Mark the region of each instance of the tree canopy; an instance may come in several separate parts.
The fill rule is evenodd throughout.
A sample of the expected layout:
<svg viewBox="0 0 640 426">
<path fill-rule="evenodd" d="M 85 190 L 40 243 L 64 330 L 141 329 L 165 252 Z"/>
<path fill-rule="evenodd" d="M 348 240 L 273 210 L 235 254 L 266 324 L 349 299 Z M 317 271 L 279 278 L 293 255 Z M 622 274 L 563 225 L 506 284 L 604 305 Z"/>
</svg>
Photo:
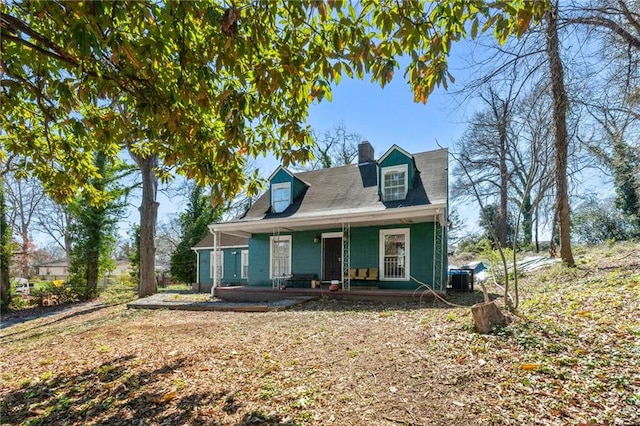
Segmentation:
<svg viewBox="0 0 640 426">
<path fill-rule="evenodd" d="M 0 160 L 17 153 L 22 159 L 22 170 L 39 178 L 56 198 L 68 198 L 93 177 L 100 175 L 92 159 L 98 151 L 115 160 L 127 141 L 136 141 L 130 149 L 139 155 L 157 154 L 162 163 L 203 184 L 212 185 L 218 201 L 246 186 L 250 195 L 260 189 L 257 174 L 245 176 L 246 159 L 271 152 L 284 163 L 308 159 L 312 139 L 306 121 L 310 104 L 331 97 L 331 86 L 345 76 L 371 79 L 383 86 L 392 79 L 402 56 L 411 60 L 404 70 L 417 101 L 424 102 L 436 86 L 453 80 L 447 69 L 447 57 L 454 41 L 492 29 L 501 42 L 511 34 L 521 35 L 533 21 L 540 20 L 549 2 L 456 0 L 438 2 L 366 0 L 354 5 L 345 1 L 282 2 L 242 1 L 232 3 L 213 1 L 144 1 L 13 1 L 0 4 L 2 52 L 2 146 Z M 90 184 L 83 189 L 91 194 Z"/>
</svg>

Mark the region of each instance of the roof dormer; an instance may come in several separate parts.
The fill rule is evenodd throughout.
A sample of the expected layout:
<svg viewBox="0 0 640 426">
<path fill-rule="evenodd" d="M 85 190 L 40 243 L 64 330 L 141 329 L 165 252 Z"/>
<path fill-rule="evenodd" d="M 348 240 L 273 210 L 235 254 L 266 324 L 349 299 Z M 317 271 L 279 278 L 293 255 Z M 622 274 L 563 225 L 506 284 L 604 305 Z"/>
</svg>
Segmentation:
<svg viewBox="0 0 640 426">
<path fill-rule="evenodd" d="M 380 198 L 383 202 L 399 201 L 405 199 L 409 190 L 413 188 L 414 179 L 416 174 L 416 168 L 413 156 L 405 150 L 394 144 L 378 161 L 378 190 Z"/>
<path fill-rule="evenodd" d="M 279 166 L 272 174 L 269 178 L 270 213 L 281 213 L 285 211 L 301 193 L 309 186 L 284 167 Z"/>
</svg>

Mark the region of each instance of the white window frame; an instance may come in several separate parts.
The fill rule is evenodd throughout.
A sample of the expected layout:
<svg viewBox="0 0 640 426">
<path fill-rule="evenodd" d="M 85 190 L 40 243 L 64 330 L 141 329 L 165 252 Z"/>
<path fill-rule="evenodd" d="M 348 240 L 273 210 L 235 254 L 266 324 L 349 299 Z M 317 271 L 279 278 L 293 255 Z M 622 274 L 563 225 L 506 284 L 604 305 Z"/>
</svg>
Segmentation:
<svg viewBox="0 0 640 426">
<path fill-rule="evenodd" d="M 291 203 L 291 182 L 284 182 L 280 183 L 271 184 L 271 204 L 272 212 L 276 213 L 280 213 L 284 211 Z M 286 204 L 287 205 L 280 209 L 276 209 L 276 202 L 284 204 L 285 200 L 276 201 L 275 196 L 276 190 L 286 189 L 287 197 Z"/>
<path fill-rule="evenodd" d="M 383 168 L 381 174 L 381 193 L 383 201 L 397 201 L 405 199 L 407 194 L 408 188 L 408 167 L 406 163 L 401 165 L 393 166 Z M 387 189 L 385 176 L 390 173 L 397 173 L 400 172 L 404 173 L 404 190 L 401 198 L 393 199 L 388 199 L 385 195 Z"/>
<path fill-rule="evenodd" d="M 215 253 L 219 253 L 219 258 L 217 264 L 219 273 L 218 280 L 220 283 L 224 275 L 224 251 L 222 250 L 212 250 L 210 253 L 210 278 L 214 277 L 213 273 L 214 263 L 214 257 Z"/>
<path fill-rule="evenodd" d="M 274 243 L 288 241 L 288 264 L 285 273 L 277 277 L 289 276 L 291 275 L 292 251 L 291 235 L 282 235 L 280 236 L 270 236 L 270 244 L 269 269 L 270 279 L 278 278 L 274 276 Z"/>
<path fill-rule="evenodd" d="M 410 281 L 410 228 L 397 228 L 395 229 L 381 229 L 379 232 L 379 279 L 382 281 Z M 387 277 L 385 266 L 385 237 L 390 235 L 404 235 L 405 240 L 404 267 L 404 277 Z"/>
<path fill-rule="evenodd" d="M 246 249 L 244 249 L 240 251 L 241 255 L 241 279 L 248 279 L 249 256 L 249 251 Z"/>
</svg>

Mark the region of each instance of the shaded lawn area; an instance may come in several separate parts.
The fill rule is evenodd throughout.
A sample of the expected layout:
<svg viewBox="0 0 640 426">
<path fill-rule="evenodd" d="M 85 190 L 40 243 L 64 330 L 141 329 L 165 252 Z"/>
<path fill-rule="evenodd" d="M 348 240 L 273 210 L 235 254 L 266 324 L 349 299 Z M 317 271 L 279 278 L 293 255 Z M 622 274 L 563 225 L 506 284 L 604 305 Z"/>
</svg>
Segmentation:
<svg viewBox="0 0 640 426">
<path fill-rule="evenodd" d="M 201 425 L 334 424 L 349 425 L 380 424 L 446 425 L 457 424 L 637 424 L 640 420 L 640 264 L 635 246 L 620 246 L 576 253 L 580 267 L 570 270 L 557 266 L 524 277 L 520 317 L 494 335 L 483 336 L 473 333 L 470 310 L 431 303 L 389 304 L 320 300 L 283 312 L 249 313 L 127 310 L 123 305 L 102 308 L 58 320 L 53 316 L 15 325 L 0 331 L 0 417 L 2 424 L 98 424 Z M 468 305 L 482 296 L 454 295 L 450 301 Z"/>
</svg>

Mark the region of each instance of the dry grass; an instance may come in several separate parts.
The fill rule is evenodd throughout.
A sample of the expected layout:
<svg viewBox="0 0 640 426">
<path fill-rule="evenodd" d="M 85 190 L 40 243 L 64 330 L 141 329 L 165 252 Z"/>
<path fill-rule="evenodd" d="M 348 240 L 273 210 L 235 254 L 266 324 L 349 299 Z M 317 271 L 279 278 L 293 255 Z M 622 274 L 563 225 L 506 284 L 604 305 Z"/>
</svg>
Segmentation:
<svg viewBox="0 0 640 426">
<path fill-rule="evenodd" d="M 150 311 L 130 311 L 120 305 L 68 315 L 60 314 L 9 327 L 0 332 L 0 412 L 2 425 L 62 424 L 76 425 L 93 424 L 201 425 L 305 424 L 339 425 L 445 424 L 637 424 L 640 420 L 640 264 L 638 246 L 618 245 L 577 253 L 579 268 L 569 270 L 558 266 L 529 275 L 521 281 L 524 303 L 512 324 L 494 335 L 482 336 L 473 333 L 470 309 L 418 304 L 391 305 L 319 300 L 285 312 L 251 313 Z M 469 305 L 481 296 L 456 295 L 451 300 Z"/>
</svg>

